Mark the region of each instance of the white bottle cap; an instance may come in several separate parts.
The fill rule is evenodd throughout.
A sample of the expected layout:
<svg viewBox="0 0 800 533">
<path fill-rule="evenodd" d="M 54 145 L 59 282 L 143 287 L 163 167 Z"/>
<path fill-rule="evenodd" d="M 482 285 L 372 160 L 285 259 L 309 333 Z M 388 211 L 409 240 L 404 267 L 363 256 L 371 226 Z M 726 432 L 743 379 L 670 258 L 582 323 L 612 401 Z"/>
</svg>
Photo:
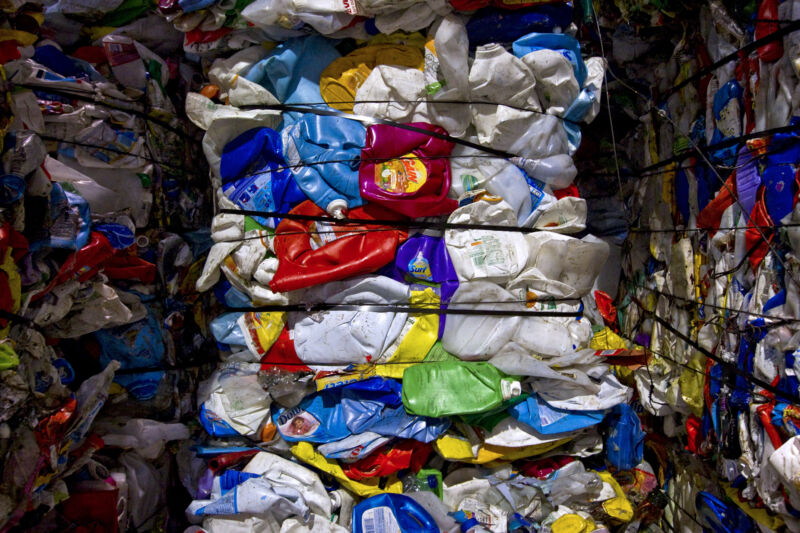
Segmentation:
<svg viewBox="0 0 800 533">
<path fill-rule="evenodd" d="M 347 204 L 345 200 L 340 199 L 336 199 L 331 201 L 326 208 L 326 210 L 329 214 L 335 218 L 340 219 L 346 218 L 345 217 L 344 213 L 347 209 Z"/>
</svg>

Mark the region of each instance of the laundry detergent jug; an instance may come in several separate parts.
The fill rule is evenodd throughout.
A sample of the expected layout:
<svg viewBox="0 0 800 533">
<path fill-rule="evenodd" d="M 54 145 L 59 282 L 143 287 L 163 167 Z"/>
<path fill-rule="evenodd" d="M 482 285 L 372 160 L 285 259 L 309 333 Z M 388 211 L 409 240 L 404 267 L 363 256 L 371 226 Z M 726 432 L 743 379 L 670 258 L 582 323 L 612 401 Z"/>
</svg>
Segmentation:
<svg viewBox="0 0 800 533">
<path fill-rule="evenodd" d="M 394 260 L 396 246 L 406 240 L 407 234 L 404 230 L 373 224 L 361 224 L 335 225 L 333 218 L 330 223 L 323 221 L 286 219 L 277 226 L 273 245 L 274 251 L 279 260 L 279 266 L 269 285 L 274 292 L 286 292 L 372 272 Z M 369 205 L 349 211 L 349 218 L 380 220 L 400 220 L 399 216 L 378 206 Z M 318 217 L 325 216 L 325 212 L 311 201 L 305 201 L 290 212 L 295 215 Z"/>
<path fill-rule="evenodd" d="M 365 147 L 362 152 L 359 176 L 361 196 L 367 200 L 412 218 L 449 214 L 456 209 L 458 203 L 447 197 L 451 181 L 450 156 L 454 143 L 422 133 L 384 124 L 370 126 L 367 130 Z M 442 127 L 424 123 L 413 123 L 408 125 L 440 134 L 448 134 Z"/>
<path fill-rule="evenodd" d="M 443 362 L 421 364 L 410 367 L 403 374 L 402 400 L 407 412 L 414 414 L 434 417 L 485 412 L 495 408 L 504 401 L 520 395 L 522 391 L 520 382 L 515 378 L 508 376 L 488 363 L 476 362 L 447 361 Z"/>
<path fill-rule="evenodd" d="M 404 495 L 383 493 L 365 500 L 353 508 L 353 533 L 439 533 L 439 529 L 434 520 L 422 506 L 412 499 Z"/>
</svg>

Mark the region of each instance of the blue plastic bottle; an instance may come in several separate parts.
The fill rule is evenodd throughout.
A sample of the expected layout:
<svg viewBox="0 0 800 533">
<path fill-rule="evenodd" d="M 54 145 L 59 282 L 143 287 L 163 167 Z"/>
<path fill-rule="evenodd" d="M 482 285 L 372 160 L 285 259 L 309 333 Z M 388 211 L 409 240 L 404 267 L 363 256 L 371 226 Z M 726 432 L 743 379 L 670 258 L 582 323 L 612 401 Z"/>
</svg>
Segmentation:
<svg viewBox="0 0 800 533">
<path fill-rule="evenodd" d="M 358 207 L 364 204 L 359 192 L 359 167 L 361 159 L 361 151 L 365 143 L 366 129 L 360 123 L 344 118 L 308 114 L 301 116 L 296 122 L 282 130 L 284 157 L 292 172 L 299 188 L 319 207 L 334 216 L 341 216 L 349 209 Z"/>
<path fill-rule="evenodd" d="M 367 499 L 353 508 L 352 531 L 356 533 L 439 533 L 439 529 L 431 515 L 420 505 L 409 497 L 399 494 L 384 493 Z"/>
</svg>

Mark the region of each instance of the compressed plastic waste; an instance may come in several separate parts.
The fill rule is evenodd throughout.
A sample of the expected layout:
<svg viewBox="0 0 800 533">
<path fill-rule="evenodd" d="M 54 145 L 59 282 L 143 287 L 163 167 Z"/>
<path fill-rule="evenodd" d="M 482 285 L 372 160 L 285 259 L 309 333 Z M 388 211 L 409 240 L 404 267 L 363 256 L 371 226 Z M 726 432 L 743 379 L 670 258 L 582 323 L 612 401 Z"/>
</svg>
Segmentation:
<svg viewBox="0 0 800 533">
<path fill-rule="evenodd" d="M 667 493 L 675 502 L 674 519 L 689 513 L 704 530 L 798 529 L 791 490 L 781 488 L 784 478 L 773 469 L 792 445 L 794 435 L 775 413 L 776 404 L 798 402 L 792 374 L 794 326 L 779 321 L 797 314 L 784 296 L 796 291 L 796 276 L 775 271 L 795 272 L 791 241 L 776 239 L 780 227 L 795 203 L 794 164 L 782 158 L 797 145 L 782 128 L 792 129 L 798 109 L 787 104 L 786 96 L 796 90 L 797 80 L 775 74 L 795 61 L 786 47 L 792 40 L 776 34 L 775 17 L 790 16 L 798 3 L 762 2 L 752 5 L 752 23 L 743 10 L 719 4 L 703 9 L 694 24 L 702 51 L 682 43 L 674 52 L 697 65 L 695 69 L 646 59 L 655 43 L 628 25 L 616 32 L 615 55 L 621 72 L 667 90 L 656 105 L 660 112 L 638 121 L 625 143 L 632 165 L 640 169 L 656 164 L 667 173 L 633 185 L 630 205 L 631 225 L 648 228 L 649 235 L 630 235 L 632 263 L 623 267 L 620 334 L 654 351 L 648 366 L 632 371 L 642 407 L 652 415 L 678 418 L 665 427 L 669 435 L 685 435 L 696 461 L 692 460 L 692 479 L 708 471 L 714 480 L 684 489 L 668 488 Z M 733 329 L 710 326 L 722 316 L 736 317 Z M 752 54 L 735 55 L 756 38 L 769 41 L 752 48 Z M 643 76 L 642 60 L 655 67 L 650 76 Z M 707 164 L 695 150 L 698 145 L 711 157 Z M 744 329 L 758 324 L 759 334 L 745 335 Z M 639 440 L 626 438 L 620 452 Z M 622 424 L 614 438 L 631 432 Z"/>
<path fill-rule="evenodd" d="M 524 267 L 528 259 L 528 250 L 523 235 L 517 232 L 476 229 L 446 230 L 445 237 L 447 248 L 460 282 L 473 281 L 482 281 L 504 283 L 517 276 Z M 449 216 L 448 223 L 481 225 L 482 224 L 507 225 L 512 226 L 516 224 L 516 215 L 510 205 L 501 198 L 485 194 L 485 191 L 477 191 L 461 202 L 461 206 Z"/>
<path fill-rule="evenodd" d="M 800 70 L 800 1 L 680 2 L 461 0 L 159 0 L 50 0 L 4 4 L 0 29 L 0 399 L 0 531 L 337 532 L 558 533 L 620 531 L 800 531 L 798 480 L 798 274 Z"/>
</svg>

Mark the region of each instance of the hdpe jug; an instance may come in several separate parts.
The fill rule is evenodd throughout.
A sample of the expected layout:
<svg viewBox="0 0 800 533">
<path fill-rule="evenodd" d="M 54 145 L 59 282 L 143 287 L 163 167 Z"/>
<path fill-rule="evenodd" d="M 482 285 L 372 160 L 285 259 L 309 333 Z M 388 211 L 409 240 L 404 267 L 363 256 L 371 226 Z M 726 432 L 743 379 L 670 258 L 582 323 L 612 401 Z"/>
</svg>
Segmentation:
<svg viewBox="0 0 800 533">
<path fill-rule="evenodd" d="M 353 511 L 353 533 L 439 533 L 439 529 L 434 520 L 424 508 L 408 496 L 384 493 L 365 500 L 356 506 Z"/>
<path fill-rule="evenodd" d="M 449 214 L 457 208 L 456 201 L 447 197 L 451 182 L 451 169 L 448 157 L 452 151 L 453 143 L 419 132 L 411 131 L 388 125 L 372 125 L 367 129 L 366 146 L 362 151 L 359 177 L 361 196 L 370 201 L 412 218 Z M 443 128 L 425 123 L 413 123 L 408 125 L 440 134 L 447 134 Z"/>
<path fill-rule="evenodd" d="M 503 402 L 521 394 L 521 384 L 517 379 L 506 375 L 488 363 L 478 362 L 448 361 L 444 362 L 420 364 L 411 367 L 404 371 L 402 393 L 403 403 L 407 411 L 412 414 L 435 417 L 485 412 L 497 407 Z"/>
</svg>

